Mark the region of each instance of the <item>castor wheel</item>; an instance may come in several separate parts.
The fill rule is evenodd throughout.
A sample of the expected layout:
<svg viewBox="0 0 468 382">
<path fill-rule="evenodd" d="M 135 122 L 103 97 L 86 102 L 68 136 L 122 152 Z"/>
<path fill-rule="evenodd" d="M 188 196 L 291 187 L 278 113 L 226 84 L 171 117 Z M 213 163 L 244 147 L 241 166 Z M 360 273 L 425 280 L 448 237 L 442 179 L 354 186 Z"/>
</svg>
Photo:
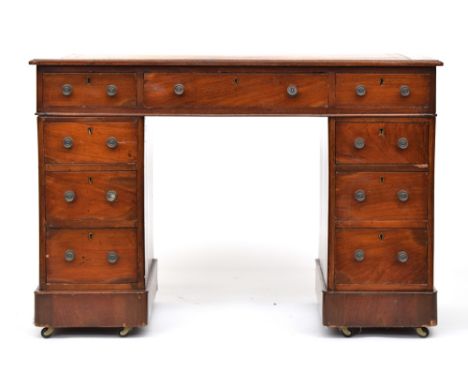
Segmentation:
<svg viewBox="0 0 468 382">
<path fill-rule="evenodd" d="M 428 337 L 430 333 L 429 329 L 426 327 L 419 327 L 415 329 L 416 332 L 419 337 L 424 338 Z"/>
<path fill-rule="evenodd" d="M 41 331 L 41 336 L 44 338 L 50 338 L 53 334 L 55 331 L 56 330 L 52 327 L 44 327 Z"/>
<path fill-rule="evenodd" d="M 338 329 L 341 334 L 345 337 L 349 337 L 353 336 L 354 333 L 353 329 L 349 328 L 344 326 L 345 327 L 341 327 Z"/>
<path fill-rule="evenodd" d="M 119 332 L 120 337 L 126 337 L 133 329 L 133 327 L 123 327 Z"/>
</svg>

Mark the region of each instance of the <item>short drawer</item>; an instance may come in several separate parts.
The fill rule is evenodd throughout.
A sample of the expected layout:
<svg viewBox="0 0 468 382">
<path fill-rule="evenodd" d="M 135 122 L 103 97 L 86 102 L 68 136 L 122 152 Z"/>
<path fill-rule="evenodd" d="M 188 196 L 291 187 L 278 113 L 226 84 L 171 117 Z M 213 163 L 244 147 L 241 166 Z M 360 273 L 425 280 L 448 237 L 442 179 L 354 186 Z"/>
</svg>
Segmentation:
<svg viewBox="0 0 468 382">
<path fill-rule="evenodd" d="M 337 107 L 354 107 L 356 113 L 360 108 L 365 109 L 383 110 L 391 108 L 391 112 L 400 111 L 406 111 L 410 112 L 415 111 L 432 111 L 434 107 L 434 78 L 431 74 L 427 73 L 388 74 L 388 73 L 365 74 L 357 73 L 336 73 L 336 97 L 335 99 Z"/>
<path fill-rule="evenodd" d="M 110 171 L 108 172 L 47 172 L 45 182 L 46 222 L 49 227 L 136 227 L 137 217 L 136 171 Z"/>
<path fill-rule="evenodd" d="M 337 220 L 427 220 L 428 206 L 428 173 L 424 172 L 337 172 L 336 179 L 335 211 Z"/>
<path fill-rule="evenodd" d="M 133 283 L 137 281 L 137 242 L 136 229 L 91 229 L 83 230 L 51 229 L 47 231 L 46 246 L 46 273 L 47 283 L 72 283 L 89 284 L 112 283 Z"/>
<path fill-rule="evenodd" d="M 352 289 L 357 290 L 372 287 L 376 288 L 407 289 L 420 289 L 428 284 L 428 254 L 427 233 L 426 229 L 403 229 L 337 229 L 335 237 L 335 282 L 337 289 Z"/>
<path fill-rule="evenodd" d="M 69 121 L 55 121 L 47 120 L 44 124 L 44 144 L 45 164 L 57 164 L 66 163 L 70 164 L 105 163 L 136 163 L 138 155 L 138 143 L 137 124 L 136 120 L 114 121 L 103 122 L 92 120 L 88 121 L 82 119 Z"/>
<path fill-rule="evenodd" d="M 394 122 L 390 121 L 380 122 L 370 122 L 358 119 L 353 121 L 337 121 L 335 130 L 336 164 L 415 164 L 422 165 L 428 163 L 428 134 L 429 122 Z"/>
<path fill-rule="evenodd" d="M 163 73 L 146 73 L 144 77 L 144 107 L 166 110 L 167 112 L 184 110 L 188 113 L 200 113 L 204 112 L 210 114 L 233 112 L 238 114 L 259 112 L 272 114 L 293 112 L 304 113 L 314 108 L 326 108 L 328 104 L 328 95 L 329 91 L 328 74 L 313 73 L 309 74 L 291 74 L 259 73 L 253 74 L 233 73 Z"/>
<path fill-rule="evenodd" d="M 127 73 L 43 73 L 43 108 L 63 107 L 80 108 L 80 109 L 98 107 L 136 107 L 137 94 L 136 75 Z"/>
</svg>

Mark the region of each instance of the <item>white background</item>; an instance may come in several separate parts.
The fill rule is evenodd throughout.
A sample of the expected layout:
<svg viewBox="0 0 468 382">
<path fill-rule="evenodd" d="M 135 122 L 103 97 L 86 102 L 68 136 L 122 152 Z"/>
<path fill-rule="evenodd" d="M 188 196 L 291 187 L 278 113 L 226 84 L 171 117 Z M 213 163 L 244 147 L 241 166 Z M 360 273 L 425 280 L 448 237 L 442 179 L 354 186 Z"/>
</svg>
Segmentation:
<svg viewBox="0 0 468 382">
<path fill-rule="evenodd" d="M 468 83 L 466 38 L 468 31 L 463 1 L 272 1 L 86 1 L 15 1 L 0 4 L 1 73 L 0 180 L 0 266 L 1 380 L 95 381 L 101 380 L 124 381 L 309 381 L 323 379 L 363 381 L 433 380 L 437 379 L 466 380 L 466 346 L 468 339 L 468 255 L 466 249 L 466 144 L 468 136 L 465 117 Z M 33 293 L 38 281 L 38 217 L 35 103 L 35 68 L 27 65 L 29 58 L 63 57 L 71 54 L 104 55 L 268 55 L 379 54 L 397 53 L 441 59 L 446 65 L 438 70 L 438 112 L 436 184 L 435 286 L 439 289 L 439 325 L 425 341 L 410 333 L 367 332 L 348 340 L 320 325 L 314 293 L 314 261 L 318 248 L 320 132 L 324 130 L 326 118 L 148 118 L 146 124 L 153 135 L 155 171 L 155 246 L 159 264 L 160 287 L 150 326 L 127 338 L 117 338 L 115 331 L 60 332 L 50 340 L 43 340 L 33 322 Z"/>
</svg>

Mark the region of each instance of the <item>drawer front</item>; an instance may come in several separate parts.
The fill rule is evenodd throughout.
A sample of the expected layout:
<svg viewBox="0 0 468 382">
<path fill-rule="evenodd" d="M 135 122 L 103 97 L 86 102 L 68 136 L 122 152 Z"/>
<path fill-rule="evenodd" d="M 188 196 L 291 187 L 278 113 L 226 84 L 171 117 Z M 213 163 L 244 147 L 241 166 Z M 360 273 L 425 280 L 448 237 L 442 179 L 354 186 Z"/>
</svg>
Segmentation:
<svg viewBox="0 0 468 382">
<path fill-rule="evenodd" d="M 61 230 L 53 229 L 47 231 L 46 246 L 46 271 L 47 283 L 82 283 L 86 284 L 105 283 L 132 283 L 137 281 L 137 246 L 136 229 L 122 229 L 112 230 L 108 229 L 86 230 Z"/>
<path fill-rule="evenodd" d="M 396 289 L 408 289 L 417 288 L 428 284 L 428 258 L 427 231 L 423 229 L 337 229 L 335 240 L 335 283 L 338 290 L 340 286 L 357 289 L 374 286 L 379 287 L 391 286 Z"/>
<path fill-rule="evenodd" d="M 106 73 L 102 74 L 98 73 L 43 73 L 43 107 L 71 107 L 83 109 L 83 108 L 104 107 L 136 107 L 137 94 L 136 75 L 125 73 Z"/>
<path fill-rule="evenodd" d="M 428 112 L 433 109 L 434 101 L 434 77 L 430 74 L 384 74 L 336 73 L 336 107 L 359 107 L 364 109 L 368 108 L 378 110 L 391 108 L 392 112 L 399 111 L 424 111 Z"/>
<path fill-rule="evenodd" d="M 79 121 L 48 121 L 44 123 L 44 141 L 45 163 L 52 164 L 57 163 L 136 163 L 138 150 L 137 139 L 137 123 L 133 120 L 122 121 L 100 122 L 91 121 L 87 122 L 81 120 Z"/>
<path fill-rule="evenodd" d="M 336 176 L 336 207 L 335 211 L 337 220 L 427 220 L 428 206 L 428 173 L 418 172 L 338 172 Z"/>
<path fill-rule="evenodd" d="M 146 73 L 144 79 L 144 105 L 149 108 L 154 108 L 164 110 L 183 110 L 195 113 L 204 111 L 211 114 L 221 113 L 230 111 L 239 114 L 261 112 L 279 113 L 292 112 L 306 112 L 313 108 L 326 108 L 328 104 L 328 74 L 250 74 L 232 73 L 228 74 L 198 73 Z"/>
<path fill-rule="evenodd" d="M 50 172 L 46 174 L 46 219 L 48 227 L 135 227 L 137 222 L 136 171 L 116 171 L 114 172 Z"/>
<path fill-rule="evenodd" d="M 428 164 L 428 134 L 429 122 L 368 122 L 361 120 L 336 122 L 336 164 Z"/>
</svg>

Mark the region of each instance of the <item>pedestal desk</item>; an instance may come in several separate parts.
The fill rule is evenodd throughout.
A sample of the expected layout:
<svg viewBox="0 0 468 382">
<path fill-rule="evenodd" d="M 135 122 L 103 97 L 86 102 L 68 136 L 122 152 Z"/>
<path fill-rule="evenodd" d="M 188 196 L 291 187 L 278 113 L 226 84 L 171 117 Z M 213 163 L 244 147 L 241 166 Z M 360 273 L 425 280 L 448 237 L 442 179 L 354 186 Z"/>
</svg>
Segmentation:
<svg viewBox="0 0 468 382">
<path fill-rule="evenodd" d="M 157 287 L 156 262 L 153 258 L 150 234 L 145 228 L 151 218 L 145 208 L 149 203 L 149 181 L 145 187 L 144 116 L 219 115 L 328 116 L 328 138 L 322 210 L 321 248 L 316 264 L 316 281 L 324 326 L 338 327 L 345 336 L 351 335 L 356 327 L 412 327 L 423 337 L 437 321 L 436 293 L 433 283 L 433 228 L 436 67 L 443 64 L 435 60 L 413 60 L 400 55 L 381 59 L 243 58 L 50 59 L 36 59 L 29 62 L 37 66 L 37 96 L 40 212 L 40 282 L 35 294 L 35 324 L 44 328 L 41 335 L 48 337 L 59 327 L 118 327 L 123 337 L 133 328 L 147 325 Z"/>
</svg>

